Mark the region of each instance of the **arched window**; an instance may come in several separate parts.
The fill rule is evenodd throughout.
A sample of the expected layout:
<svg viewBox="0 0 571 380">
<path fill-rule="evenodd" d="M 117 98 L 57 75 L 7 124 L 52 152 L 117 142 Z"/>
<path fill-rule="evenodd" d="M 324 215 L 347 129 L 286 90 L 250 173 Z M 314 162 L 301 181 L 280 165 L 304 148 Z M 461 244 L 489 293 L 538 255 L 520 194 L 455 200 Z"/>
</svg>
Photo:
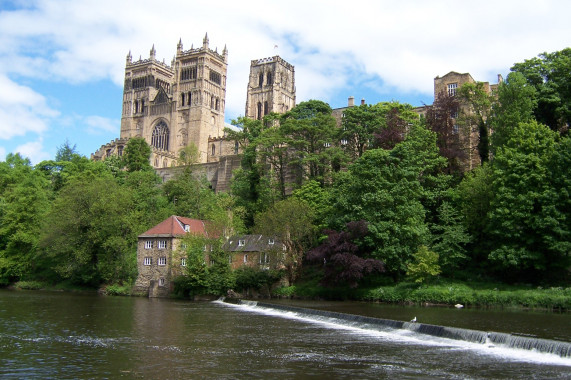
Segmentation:
<svg viewBox="0 0 571 380">
<path fill-rule="evenodd" d="M 269 72 L 267 74 L 267 83 L 265 84 L 270 85 L 272 84 L 272 74 L 273 73 Z"/>
<path fill-rule="evenodd" d="M 169 142 L 169 129 L 164 121 L 161 121 L 154 127 L 151 140 L 151 146 L 163 150 L 168 150 Z"/>
<path fill-rule="evenodd" d="M 262 119 L 262 103 L 260 102 L 258 102 L 257 107 L 257 119 L 260 120 Z"/>
<path fill-rule="evenodd" d="M 155 162 L 154 166 L 158 168 L 159 166 L 159 158 L 157 157 L 155 158 Z"/>
<path fill-rule="evenodd" d="M 220 102 L 218 98 L 215 100 L 215 110 L 219 111 L 217 110 L 219 110 Z"/>
<path fill-rule="evenodd" d="M 260 73 L 259 76 L 259 87 L 262 87 L 263 85 L 263 73 Z"/>
<path fill-rule="evenodd" d="M 187 96 L 188 100 L 188 104 L 190 107 L 192 98 L 191 92 L 188 92 L 188 98 Z"/>
<path fill-rule="evenodd" d="M 234 152 L 234 154 L 238 154 L 239 150 L 239 145 L 238 141 L 235 141 Z"/>
<path fill-rule="evenodd" d="M 138 113 L 138 101 L 135 101 L 134 104 L 134 113 Z"/>
<path fill-rule="evenodd" d="M 182 93 L 181 96 L 181 105 L 184 106 L 185 104 L 185 93 Z"/>
<path fill-rule="evenodd" d="M 215 156 L 216 148 L 215 149 L 215 144 L 212 144 L 212 151 L 211 155 L 214 156 Z"/>
<path fill-rule="evenodd" d="M 168 160 L 166 159 L 164 159 L 163 163 L 163 167 L 166 168 L 168 167 Z"/>
<path fill-rule="evenodd" d="M 266 100 L 264 103 L 264 115 L 267 115 L 269 112 L 269 108 L 268 103 Z"/>
<path fill-rule="evenodd" d="M 215 103 L 214 98 L 215 100 L 214 96 L 211 96 L 211 101 L 210 106 L 211 104 L 211 109 L 214 109 L 215 107 Z"/>
</svg>

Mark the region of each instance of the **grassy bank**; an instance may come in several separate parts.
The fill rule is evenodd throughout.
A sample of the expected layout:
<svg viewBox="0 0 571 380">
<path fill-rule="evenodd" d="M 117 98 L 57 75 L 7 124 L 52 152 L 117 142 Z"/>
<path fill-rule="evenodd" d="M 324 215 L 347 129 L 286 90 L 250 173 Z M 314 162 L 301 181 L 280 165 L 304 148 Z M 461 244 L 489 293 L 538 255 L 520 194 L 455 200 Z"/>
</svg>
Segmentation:
<svg viewBox="0 0 571 380">
<path fill-rule="evenodd" d="M 571 311 L 571 287 L 563 288 L 546 288 L 526 286 L 510 286 L 502 284 L 488 283 L 473 283 L 445 281 L 429 285 L 422 285 L 405 282 L 390 286 L 378 286 L 353 290 L 345 288 L 325 288 L 315 282 L 311 281 L 288 287 L 279 288 L 272 292 L 274 296 L 281 297 L 344 300 L 356 300 L 374 302 L 382 302 L 400 304 L 415 304 L 419 305 L 430 304 L 452 305 L 459 304 L 469 307 L 511 307 L 532 308 Z"/>
</svg>

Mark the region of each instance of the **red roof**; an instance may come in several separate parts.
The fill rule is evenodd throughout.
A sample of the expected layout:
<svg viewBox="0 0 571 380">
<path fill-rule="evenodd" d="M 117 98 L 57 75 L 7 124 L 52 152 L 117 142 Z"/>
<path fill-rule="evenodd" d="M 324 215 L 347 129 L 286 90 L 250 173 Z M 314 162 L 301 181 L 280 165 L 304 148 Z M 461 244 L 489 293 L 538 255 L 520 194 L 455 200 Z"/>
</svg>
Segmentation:
<svg viewBox="0 0 571 380">
<path fill-rule="evenodd" d="M 206 222 L 201 220 L 194 219 L 183 217 L 173 215 L 150 229 L 139 236 L 140 237 L 158 236 L 165 237 L 171 237 L 183 235 L 189 233 L 207 236 L 207 232 L 205 226 Z"/>
</svg>

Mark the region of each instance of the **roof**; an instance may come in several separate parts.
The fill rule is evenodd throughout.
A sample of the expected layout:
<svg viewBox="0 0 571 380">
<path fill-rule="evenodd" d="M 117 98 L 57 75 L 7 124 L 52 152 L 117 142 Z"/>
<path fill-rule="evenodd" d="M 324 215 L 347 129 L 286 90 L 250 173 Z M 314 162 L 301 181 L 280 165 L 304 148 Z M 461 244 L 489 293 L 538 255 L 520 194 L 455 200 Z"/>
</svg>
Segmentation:
<svg viewBox="0 0 571 380">
<path fill-rule="evenodd" d="M 202 220 L 194 219 L 173 215 L 140 235 L 138 237 L 173 237 L 185 235 L 187 233 L 207 236 L 208 234 L 206 230 L 206 222 Z"/>
<path fill-rule="evenodd" d="M 234 235 L 223 244 L 223 250 L 233 252 L 263 252 L 278 248 L 281 250 L 282 244 L 278 240 L 268 236 L 260 235 Z"/>
</svg>

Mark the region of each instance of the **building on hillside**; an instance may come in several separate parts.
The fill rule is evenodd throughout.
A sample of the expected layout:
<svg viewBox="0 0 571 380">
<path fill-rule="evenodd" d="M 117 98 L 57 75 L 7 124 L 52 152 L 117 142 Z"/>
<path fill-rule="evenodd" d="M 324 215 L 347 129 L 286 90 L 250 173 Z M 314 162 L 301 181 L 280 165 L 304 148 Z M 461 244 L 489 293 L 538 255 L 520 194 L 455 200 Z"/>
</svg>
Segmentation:
<svg viewBox="0 0 571 380">
<path fill-rule="evenodd" d="M 270 269 L 279 269 L 284 267 L 285 253 L 285 245 L 275 238 L 262 235 L 237 235 L 231 237 L 223 244 L 222 249 L 229 254 L 229 260 L 232 269 L 236 269 L 245 266 L 267 270 Z"/>
<path fill-rule="evenodd" d="M 272 112 L 283 114 L 294 107 L 296 103 L 295 74 L 294 66 L 290 64 L 278 56 L 270 57 L 251 61 L 250 72 L 247 90 L 247 97 L 245 111 L 245 116 L 251 119 L 261 120 L 266 115 Z"/>
<path fill-rule="evenodd" d="M 188 50 L 183 50 L 182 40 L 178 42 L 176 55 L 173 59 L 170 66 L 156 59 L 156 51 L 153 45 L 148 59 L 133 60 L 130 51 L 126 60 L 120 140 L 105 145 L 92 155 L 93 159 L 100 160 L 111 154 L 121 155 L 125 144 L 131 137 L 143 137 L 152 148 L 151 165 L 155 168 L 176 166 L 179 150 L 192 143 L 197 147 L 200 153 L 199 162 L 207 162 L 208 138 L 223 136 L 228 53 L 225 46 L 221 54 L 209 48 L 209 36 L 205 35 L 202 46 L 197 48 L 192 47 Z"/>
<path fill-rule="evenodd" d="M 138 276 L 132 293 L 139 295 L 147 295 L 151 297 L 166 297 L 173 289 L 173 280 L 183 274 L 183 270 L 186 265 L 186 259 L 181 248 L 181 239 L 188 234 L 194 234 L 200 236 L 208 237 L 207 225 L 205 221 L 183 217 L 173 215 L 142 234 L 138 236 L 137 257 Z"/>
</svg>

